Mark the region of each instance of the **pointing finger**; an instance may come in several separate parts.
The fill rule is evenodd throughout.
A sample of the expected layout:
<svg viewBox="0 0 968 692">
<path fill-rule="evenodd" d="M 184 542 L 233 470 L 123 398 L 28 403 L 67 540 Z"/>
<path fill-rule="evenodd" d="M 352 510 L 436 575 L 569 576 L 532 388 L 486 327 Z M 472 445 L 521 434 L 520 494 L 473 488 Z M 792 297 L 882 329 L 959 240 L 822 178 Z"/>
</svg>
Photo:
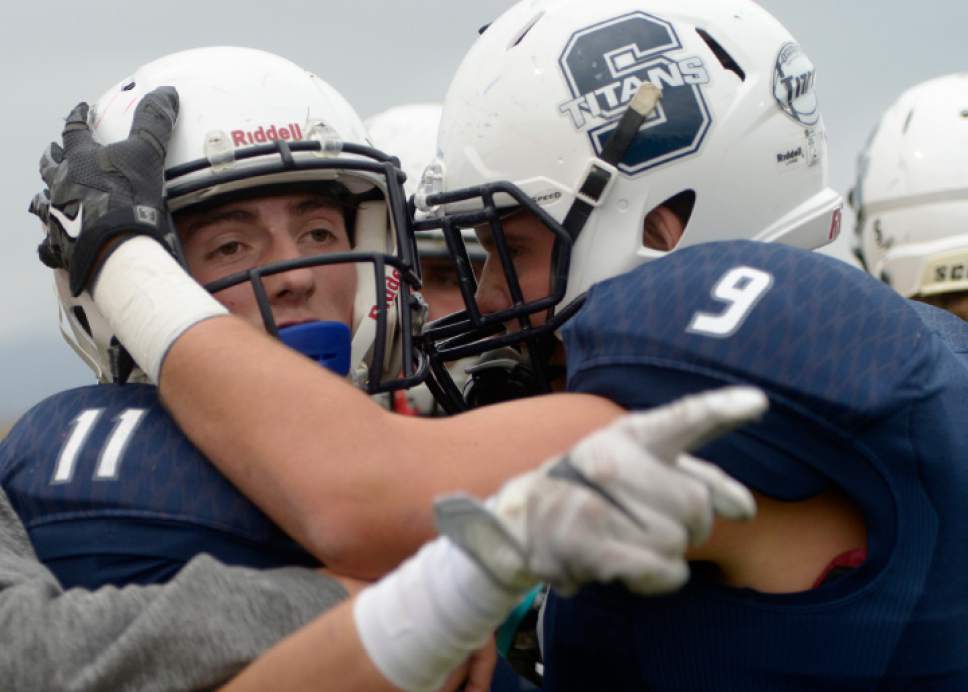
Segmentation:
<svg viewBox="0 0 968 692">
<path fill-rule="evenodd" d="M 686 397 L 651 412 L 631 415 L 622 420 L 619 424 L 630 438 L 649 449 L 659 457 L 671 463 L 684 451 L 695 449 L 723 434 L 743 424 L 758 418 L 767 410 L 768 400 L 762 391 L 753 387 L 727 387 Z"/>
<path fill-rule="evenodd" d="M 740 519 L 747 520 L 753 518 L 756 512 L 756 503 L 754 497 L 748 489 L 716 466 L 686 454 L 682 454 L 676 462 L 679 469 L 703 483 L 709 490 L 714 509 L 717 514 L 730 519 Z"/>
</svg>

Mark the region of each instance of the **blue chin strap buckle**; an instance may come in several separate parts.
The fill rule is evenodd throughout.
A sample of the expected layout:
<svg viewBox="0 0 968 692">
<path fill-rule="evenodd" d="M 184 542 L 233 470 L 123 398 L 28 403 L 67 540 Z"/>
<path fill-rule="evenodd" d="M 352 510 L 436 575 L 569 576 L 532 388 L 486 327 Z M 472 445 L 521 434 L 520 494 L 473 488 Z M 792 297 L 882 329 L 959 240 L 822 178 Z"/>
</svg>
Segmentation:
<svg viewBox="0 0 968 692">
<path fill-rule="evenodd" d="M 329 370 L 341 376 L 345 376 L 349 373 L 351 346 L 351 336 L 349 327 L 341 322 L 329 321 L 314 321 L 282 328 L 278 330 L 278 337 L 284 344 L 308 357 Z"/>
</svg>

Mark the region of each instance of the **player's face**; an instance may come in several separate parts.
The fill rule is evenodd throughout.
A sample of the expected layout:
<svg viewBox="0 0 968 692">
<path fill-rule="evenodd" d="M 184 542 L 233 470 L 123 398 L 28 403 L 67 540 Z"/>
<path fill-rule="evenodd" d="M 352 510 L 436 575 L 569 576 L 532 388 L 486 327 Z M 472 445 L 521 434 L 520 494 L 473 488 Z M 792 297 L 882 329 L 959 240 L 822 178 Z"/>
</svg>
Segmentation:
<svg viewBox="0 0 968 692">
<path fill-rule="evenodd" d="M 519 281 L 524 301 L 529 302 L 547 296 L 549 291 L 552 252 L 554 236 L 537 218 L 527 211 L 518 211 L 503 220 L 504 237 Z M 486 314 L 494 313 L 512 306 L 511 295 L 489 226 L 482 226 L 475 229 L 482 246 L 487 253 L 487 258 L 481 271 L 476 299 L 480 310 Z M 533 324 L 539 324 L 543 318 L 540 314 L 532 317 Z"/>
<path fill-rule="evenodd" d="M 553 236 L 539 220 L 527 211 L 519 211 L 504 219 L 503 229 L 510 254 L 519 280 L 525 302 L 539 299 L 549 295 Z M 477 298 L 479 307 L 483 313 L 489 314 L 511 307 L 512 303 L 508 286 L 489 226 L 480 226 L 476 231 L 481 243 L 488 255 L 480 277 Z M 685 222 L 676 212 L 661 204 L 649 212 L 643 223 L 643 245 L 656 250 L 668 251 L 676 246 L 685 229 Z M 540 324 L 544 314 L 536 314 L 531 317 L 533 324 Z"/>
<path fill-rule="evenodd" d="M 335 252 L 345 252 L 351 249 L 342 209 L 323 196 L 300 192 L 264 195 L 231 202 L 200 211 L 188 210 L 177 215 L 175 219 L 190 273 L 202 285 L 228 275 L 270 263 Z M 351 264 L 336 264 L 288 271 L 262 278 L 277 327 L 317 320 L 338 321 L 350 326 L 356 285 L 356 270 Z M 251 283 L 245 282 L 215 293 L 215 297 L 233 313 L 262 328 L 263 324 Z"/>
<path fill-rule="evenodd" d="M 422 284 L 420 292 L 429 306 L 427 319 L 431 321 L 464 309 L 464 303 L 459 290 L 458 276 L 451 260 L 447 257 L 422 257 L 420 261 L 422 278 Z M 473 262 L 475 274 L 480 276 L 482 265 L 478 262 Z"/>
</svg>

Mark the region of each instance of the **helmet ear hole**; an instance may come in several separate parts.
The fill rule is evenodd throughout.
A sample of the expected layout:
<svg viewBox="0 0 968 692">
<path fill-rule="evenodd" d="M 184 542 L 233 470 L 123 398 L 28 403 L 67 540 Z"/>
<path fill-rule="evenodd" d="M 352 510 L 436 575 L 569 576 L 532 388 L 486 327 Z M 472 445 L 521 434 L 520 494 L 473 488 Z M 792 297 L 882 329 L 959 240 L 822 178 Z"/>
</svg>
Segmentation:
<svg viewBox="0 0 968 692">
<path fill-rule="evenodd" d="M 684 229 L 688 226 L 695 204 L 696 198 L 696 194 L 694 190 L 688 189 L 673 196 L 666 200 L 663 204 L 671 209 L 679 219 Z"/>
<path fill-rule="evenodd" d="M 695 191 L 690 189 L 679 193 L 669 198 L 653 209 L 647 214 L 643 223 L 643 234 L 642 243 L 644 247 L 655 250 L 664 251 L 671 251 L 678 245 L 687 227 L 695 205 L 696 196 Z"/>
</svg>

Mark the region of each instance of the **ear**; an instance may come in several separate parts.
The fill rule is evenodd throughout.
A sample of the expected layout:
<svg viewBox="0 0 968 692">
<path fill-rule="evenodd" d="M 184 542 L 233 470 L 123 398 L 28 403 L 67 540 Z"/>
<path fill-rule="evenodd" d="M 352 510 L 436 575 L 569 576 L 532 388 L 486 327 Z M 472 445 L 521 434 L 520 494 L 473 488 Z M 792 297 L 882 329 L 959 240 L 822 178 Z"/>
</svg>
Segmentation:
<svg viewBox="0 0 968 692">
<path fill-rule="evenodd" d="M 675 248 L 684 233 L 685 225 L 678 215 L 667 206 L 663 204 L 654 208 L 646 215 L 643 225 L 643 245 L 648 248 L 661 251 L 669 251 Z"/>
</svg>

